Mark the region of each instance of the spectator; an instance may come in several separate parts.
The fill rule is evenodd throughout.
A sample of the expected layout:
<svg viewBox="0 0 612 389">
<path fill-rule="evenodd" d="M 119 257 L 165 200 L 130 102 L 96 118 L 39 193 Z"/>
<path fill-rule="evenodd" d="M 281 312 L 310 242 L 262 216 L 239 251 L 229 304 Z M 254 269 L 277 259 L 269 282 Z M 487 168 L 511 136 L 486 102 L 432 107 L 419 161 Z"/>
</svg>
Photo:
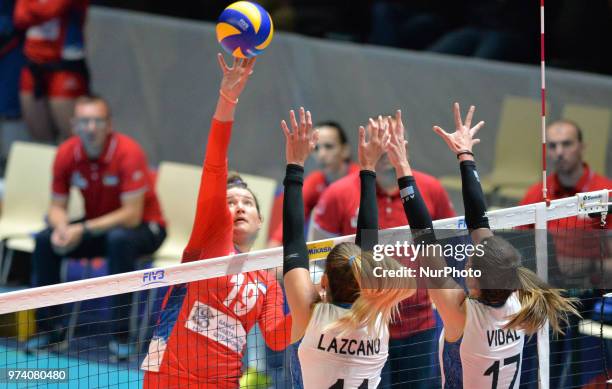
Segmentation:
<svg viewBox="0 0 612 389">
<path fill-rule="evenodd" d="M 552 163 L 553 173 L 547 176 L 547 187 L 549 199 L 553 200 L 573 196 L 577 193 L 593 191 L 612 188 L 612 180 L 591 170 L 589 166 L 583 159 L 584 145 L 582 131 L 577 123 L 564 119 L 552 123 L 546 128 L 547 146 L 547 157 Z M 599 220 L 592 218 L 585 218 L 576 216 L 549 222 L 549 230 L 553 233 L 560 233 L 565 230 L 572 229 L 580 229 L 599 228 Z M 519 204 L 523 205 L 530 204 L 542 201 L 542 183 L 540 182 L 531 186 Z M 562 254 L 557 251 L 557 255 Z"/>
<path fill-rule="evenodd" d="M 71 133 L 70 119 L 74 109 L 75 99 L 88 93 L 89 76 L 85 56 L 83 31 L 88 4 L 88 0 L 17 0 L 14 15 L 14 22 L 17 27 L 26 30 L 25 53 L 27 63 L 22 69 L 20 85 L 20 97 L 24 117 L 32 138 L 37 141 L 53 143 L 67 139 Z"/>
<path fill-rule="evenodd" d="M 22 35 L 13 22 L 13 15 L 15 4 L 14 0 L 0 2 L 0 69 L 2 69 L 2 85 L 0 97 L 0 117 L 4 119 L 8 118 L 12 119 L 20 117 L 20 112 L 18 94 L 18 89 L 19 71 L 23 62 L 22 45 Z"/>
<path fill-rule="evenodd" d="M 592 268 L 600 263 L 600 240 L 594 230 L 599 228 L 600 219 L 583 216 L 574 216 L 548 222 L 548 231 L 553 238 L 558 269 L 567 289 L 573 281 L 578 289 L 570 289 L 569 293 L 584 300 L 581 311 L 587 313 L 592 303 L 591 292 L 583 288 L 592 281 L 590 276 L 601 274 L 602 269 Z M 548 176 L 547 181 L 548 198 L 552 200 L 573 196 L 580 192 L 586 192 L 612 188 L 612 180 L 595 173 L 583 160 L 584 143 L 581 129 L 577 124 L 569 120 L 562 120 L 551 123 L 546 129 L 548 158 L 552 163 L 553 173 Z M 567 367 L 573 353 L 564 350 L 565 340 L 577 336 L 571 333 L 577 328 L 579 318 L 571 315 L 568 331 L 556 341 L 551 343 L 551 387 L 558 387 L 564 373 L 575 370 Z M 542 192 L 542 182 L 530 186 L 520 204 L 524 205 L 543 201 Z M 612 218 L 608 214 L 607 223 L 608 229 Z M 573 363 L 580 364 L 579 360 Z"/>
<path fill-rule="evenodd" d="M 470 0 L 463 3 L 463 18 L 465 22 L 464 26 L 448 33 L 442 37 L 429 48 L 430 51 L 449 54 L 472 56 L 490 59 L 531 62 L 536 63 L 538 56 L 537 46 L 539 35 L 539 15 L 538 8 L 539 4 L 529 0 Z"/>
<path fill-rule="evenodd" d="M 88 257 L 104 256 L 108 259 L 109 273 L 114 274 L 135 270 L 135 263 L 140 256 L 150 254 L 157 250 L 166 236 L 165 226 L 144 152 L 134 140 L 113 130 L 108 102 L 99 97 L 80 97 L 76 102 L 73 123 L 75 135 L 60 145 L 53 165 L 52 198 L 48 216 L 49 227 L 37 234 L 35 250 L 33 254 L 33 285 L 38 286 L 60 283 L 60 262 L 63 257 Z M 120 359 L 127 358 L 132 351 L 127 338 L 129 311 L 129 295 L 123 294 L 112 297 L 113 311 L 112 332 L 116 338 L 109 344 L 110 351 Z M 43 347 L 62 340 L 59 316 L 61 307 L 56 306 L 37 310 L 37 316 L 40 335 L 29 340 L 26 346 L 29 351 Z M 76 222 L 68 220 L 67 207 L 71 185 L 76 185 L 84 196 L 85 218 Z"/>
<path fill-rule="evenodd" d="M 434 317 L 429 297 L 425 289 L 417 289 L 415 295 L 403 301 L 400 306 L 400 319 L 390 326 L 389 359 L 383 371 L 381 388 L 388 388 L 392 385 L 408 385 L 412 388 L 427 388 L 439 386 L 439 381 L 432 377 L 436 377 L 434 365 L 436 359 L 437 342 Z M 314 239 L 352 234 L 356 233 L 358 208 L 360 195 L 359 174 L 350 174 L 331 185 L 323 194 L 314 211 L 312 233 Z M 387 157 L 383 156 L 376 167 L 377 195 L 379 214 L 379 228 L 384 229 L 406 225 L 406 221 L 395 172 Z M 415 178 L 422 190 L 423 196 L 433 219 L 438 219 L 456 216 L 454 210 L 447 194 L 438 180 L 424 173 L 414 171 Z"/>
<path fill-rule="evenodd" d="M 345 132 L 341 125 L 333 121 L 321 122 L 314 128 L 319 130 L 319 140 L 314 152 L 314 156 L 320 169 L 312 172 L 307 176 L 304 182 L 303 188 L 305 219 L 308 223 L 312 211 L 318 202 L 321 195 L 330 184 L 347 175 L 359 171 L 358 166 L 351 161 L 350 152 L 350 146 Z M 268 244 L 269 247 L 276 247 L 282 245 L 282 222 L 279 222 L 271 234 Z M 278 204 L 274 208 L 282 211 L 282 196 L 279 196 Z"/>
<path fill-rule="evenodd" d="M 21 116 L 19 101 L 19 73 L 24 62 L 22 38 L 21 34 L 15 27 L 13 23 L 13 13 L 15 4 L 15 0 L 8 0 L 0 3 L 0 74 L 2 74 L 2 81 L 0 84 L 0 129 L 2 129 L 2 137 L 4 138 L 4 131 L 10 127 L 16 127 Z M 2 152 L 2 164 L 3 166 L 5 155 L 3 149 Z"/>
</svg>

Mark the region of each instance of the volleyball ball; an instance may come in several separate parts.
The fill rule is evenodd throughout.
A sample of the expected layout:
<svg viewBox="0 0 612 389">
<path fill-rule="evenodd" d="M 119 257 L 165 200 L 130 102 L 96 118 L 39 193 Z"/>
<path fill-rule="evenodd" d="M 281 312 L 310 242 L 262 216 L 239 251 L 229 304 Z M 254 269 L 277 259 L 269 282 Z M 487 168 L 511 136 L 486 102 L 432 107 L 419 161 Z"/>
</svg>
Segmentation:
<svg viewBox="0 0 612 389">
<path fill-rule="evenodd" d="M 216 29 L 217 40 L 226 51 L 235 57 L 240 58 L 248 58 L 253 57 L 259 54 L 268 46 L 272 39 L 273 35 L 273 23 L 271 18 L 267 11 L 257 3 L 246 1 L 238 1 L 226 7 L 219 17 Z"/>
</svg>

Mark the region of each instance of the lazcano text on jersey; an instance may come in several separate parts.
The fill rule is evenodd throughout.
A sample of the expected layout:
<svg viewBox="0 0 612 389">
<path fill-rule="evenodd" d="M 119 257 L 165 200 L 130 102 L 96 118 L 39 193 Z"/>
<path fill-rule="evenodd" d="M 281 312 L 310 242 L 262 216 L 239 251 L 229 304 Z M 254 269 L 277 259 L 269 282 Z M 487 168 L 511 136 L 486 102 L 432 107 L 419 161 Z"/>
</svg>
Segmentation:
<svg viewBox="0 0 612 389">
<path fill-rule="evenodd" d="M 361 340 L 342 338 L 331 337 L 331 340 L 325 338 L 325 334 L 321 334 L 318 342 L 317 349 L 338 354 L 349 355 L 366 356 L 378 354 L 380 353 L 381 347 L 380 339 L 373 339 Z"/>
</svg>

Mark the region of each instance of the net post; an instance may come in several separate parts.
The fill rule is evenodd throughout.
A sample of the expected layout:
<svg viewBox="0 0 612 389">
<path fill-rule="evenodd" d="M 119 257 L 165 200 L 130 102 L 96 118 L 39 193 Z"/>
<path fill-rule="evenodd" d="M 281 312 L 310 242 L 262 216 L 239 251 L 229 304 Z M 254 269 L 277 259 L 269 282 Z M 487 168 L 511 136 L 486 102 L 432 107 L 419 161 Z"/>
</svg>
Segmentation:
<svg viewBox="0 0 612 389">
<path fill-rule="evenodd" d="M 548 268 L 547 215 L 548 203 L 538 203 L 535 207 L 535 236 L 536 256 L 537 276 L 546 282 L 548 281 Z M 549 372 L 550 367 L 549 362 L 550 347 L 549 340 L 549 324 L 547 320 L 545 325 L 540 328 L 537 333 L 538 367 L 538 385 L 539 389 L 548 389 L 550 377 Z"/>
<path fill-rule="evenodd" d="M 548 283 L 548 252 L 547 248 L 548 244 L 547 239 L 547 207 L 546 203 L 537 203 L 535 209 L 535 235 L 536 257 L 537 273 L 538 277 Z"/>
</svg>

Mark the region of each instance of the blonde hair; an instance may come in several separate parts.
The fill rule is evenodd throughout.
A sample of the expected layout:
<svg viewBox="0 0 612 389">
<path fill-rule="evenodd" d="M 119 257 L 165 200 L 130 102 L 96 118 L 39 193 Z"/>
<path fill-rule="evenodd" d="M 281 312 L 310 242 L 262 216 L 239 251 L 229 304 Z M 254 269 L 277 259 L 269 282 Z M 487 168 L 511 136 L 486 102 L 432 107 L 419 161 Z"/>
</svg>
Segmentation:
<svg viewBox="0 0 612 389">
<path fill-rule="evenodd" d="M 377 331 L 377 323 L 387 326 L 398 311 L 398 306 L 401 301 L 411 296 L 415 290 L 416 280 L 406 277 L 373 277 L 374 267 L 390 270 L 400 270 L 403 266 L 391 258 L 385 257 L 380 261 L 375 261 L 371 252 L 362 251 L 360 247 L 353 243 L 340 243 L 332 249 L 327 258 L 325 271 L 329 281 L 329 291 L 332 301 L 338 303 L 352 303 L 351 309 L 342 317 L 330 325 L 328 329 L 338 329 L 343 333 L 366 326 L 368 333 L 373 334 Z"/>
<path fill-rule="evenodd" d="M 553 288 L 530 270 L 521 265 L 521 257 L 517 250 L 507 241 L 497 236 L 493 236 L 482 240 L 484 255 L 472 257 L 473 268 L 482 271 L 483 277 L 479 280 L 480 294 L 479 299 L 490 304 L 503 304 L 516 289 L 521 306 L 520 311 L 509 317 L 509 321 L 505 328 L 522 328 L 528 335 L 536 332 L 549 321 L 554 333 L 563 333 L 561 323 L 568 323 L 568 314 L 581 316 L 576 308 L 577 299 L 562 297 L 563 290 Z M 498 289 L 502 285 L 506 289 Z"/>
</svg>

